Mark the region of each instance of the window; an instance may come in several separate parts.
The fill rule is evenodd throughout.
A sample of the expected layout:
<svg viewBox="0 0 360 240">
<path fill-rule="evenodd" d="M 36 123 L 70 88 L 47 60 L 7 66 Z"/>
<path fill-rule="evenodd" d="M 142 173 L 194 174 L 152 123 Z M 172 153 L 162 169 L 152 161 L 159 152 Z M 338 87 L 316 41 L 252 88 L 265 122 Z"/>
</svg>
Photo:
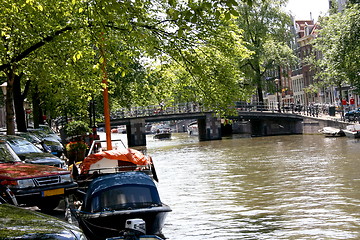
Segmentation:
<svg viewBox="0 0 360 240">
<path fill-rule="evenodd" d="M 128 185 L 124 185 L 124 186 L 107 189 L 107 190 L 102 192 L 92 200 L 91 205 L 91 212 L 98 212 L 104 210 L 120 210 L 138 208 L 147 207 L 161 204 L 160 200 L 158 196 L 156 188 L 150 186 Z"/>
</svg>

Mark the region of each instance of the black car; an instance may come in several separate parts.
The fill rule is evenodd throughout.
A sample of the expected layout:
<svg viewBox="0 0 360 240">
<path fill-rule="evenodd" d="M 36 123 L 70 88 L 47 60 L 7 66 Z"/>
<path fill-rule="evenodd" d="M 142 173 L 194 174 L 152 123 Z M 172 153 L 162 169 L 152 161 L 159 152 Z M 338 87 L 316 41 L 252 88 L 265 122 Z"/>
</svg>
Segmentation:
<svg viewBox="0 0 360 240">
<path fill-rule="evenodd" d="M 44 130 L 40 129 L 30 129 L 29 127 L 28 131 L 29 133 L 34 135 L 41 140 L 43 144 L 44 144 L 50 149 L 50 153 L 56 156 L 61 157 L 64 152 L 64 147 L 61 142 L 61 141 L 57 135 L 53 133 L 49 133 Z"/>
<path fill-rule="evenodd" d="M 344 116 L 345 118 L 345 120 L 352 121 L 359 121 L 360 119 L 360 108 L 346 112 Z"/>
<path fill-rule="evenodd" d="M 41 140 L 36 136 L 33 134 L 29 132 L 15 132 L 15 135 L 22 137 L 26 139 L 32 143 L 37 147 L 44 152 L 51 152 L 51 150 L 49 146 L 48 146 Z"/>
<path fill-rule="evenodd" d="M 73 240 L 86 240 L 85 236 L 79 228 L 73 225 L 54 217 L 35 211 L 22 208 L 4 203 L 0 203 L 0 239 L 50 239 Z"/>
<path fill-rule="evenodd" d="M 10 135 L 0 135 L 0 139 L 7 142 L 14 151 L 19 157 L 23 161 L 27 163 L 46 165 L 53 166 L 61 168 L 66 168 L 65 161 L 50 153 L 46 153 L 42 151 L 29 141 L 26 139 L 18 136 Z"/>
</svg>

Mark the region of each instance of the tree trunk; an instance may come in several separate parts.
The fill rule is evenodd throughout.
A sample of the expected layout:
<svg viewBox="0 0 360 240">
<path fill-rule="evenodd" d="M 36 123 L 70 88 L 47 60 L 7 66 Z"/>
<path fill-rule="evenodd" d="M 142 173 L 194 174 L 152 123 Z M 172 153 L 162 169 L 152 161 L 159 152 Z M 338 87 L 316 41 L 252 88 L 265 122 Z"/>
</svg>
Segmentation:
<svg viewBox="0 0 360 240">
<path fill-rule="evenodd" d="M 32 96 L 33 108 L 33 114 L 34 128 L 39 128 L 39 124 L 41 124 L 42 117 L 42 113 L 40 105 L 40 100 L 37 87 L 35 87 L 35 90 Z"/>
<path fill-rule="evenodd" d="M 15 133 L 15 124 L 14 120 L 15 116 L 14 112 L 13 95 L 13 87 L 15 75 L 14 70 L 14 66 L 10 66 L 8 70 L 7 72 L 6 70 L 7 79 L 6 98 L 5 102 L 6 108 L 6 120 L 7 134 L 10 135 L 14 135 Z"/>
</svg>

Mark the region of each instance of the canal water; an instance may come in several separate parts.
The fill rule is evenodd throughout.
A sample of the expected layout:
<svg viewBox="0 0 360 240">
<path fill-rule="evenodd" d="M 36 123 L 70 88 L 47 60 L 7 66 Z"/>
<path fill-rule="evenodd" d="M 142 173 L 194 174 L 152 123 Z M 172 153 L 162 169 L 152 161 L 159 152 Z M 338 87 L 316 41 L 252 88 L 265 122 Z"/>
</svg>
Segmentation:
<svg viewBox="0 0 360 240">
<path fill-rule="evenodd" d="M 153 157 L 159 178 L 158 188 L 163 202 L 169 205 L 173 211 L 168 215 L 163 233 L 170 240 L 206 240 L 210 239 L 225 240 L 256 239 L 360 239 L 360 140 L 345 138 L 326 138 L 321 135 L 296 135 L 250 138 L 233 137 L 215 141 L 199 142 L 197 138 L 184 134 L 174 134 L 170 140 L 154 140 L 151 135 L 147 135 L 147 153 Z M 124 138 L 126 134 L 116 134 Z"/>
</svg>

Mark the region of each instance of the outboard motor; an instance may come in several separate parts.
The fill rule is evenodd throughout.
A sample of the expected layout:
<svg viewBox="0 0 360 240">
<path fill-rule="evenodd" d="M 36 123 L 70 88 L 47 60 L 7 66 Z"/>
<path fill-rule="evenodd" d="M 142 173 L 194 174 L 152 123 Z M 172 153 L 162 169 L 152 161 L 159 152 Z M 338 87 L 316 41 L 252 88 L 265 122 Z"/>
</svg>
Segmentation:
<svg viewBox="0 0 360 240">
<path fill-rule="evenodd" d="M 145 235 L 146 233 L 146 225 L 144 220 L 140 219 L 127 219 L 125 223 L 125 227 L 124 238 L 125 240 L 129 240 L 138 239 L 139 236 L 141 235 Z"/>
</svg>

